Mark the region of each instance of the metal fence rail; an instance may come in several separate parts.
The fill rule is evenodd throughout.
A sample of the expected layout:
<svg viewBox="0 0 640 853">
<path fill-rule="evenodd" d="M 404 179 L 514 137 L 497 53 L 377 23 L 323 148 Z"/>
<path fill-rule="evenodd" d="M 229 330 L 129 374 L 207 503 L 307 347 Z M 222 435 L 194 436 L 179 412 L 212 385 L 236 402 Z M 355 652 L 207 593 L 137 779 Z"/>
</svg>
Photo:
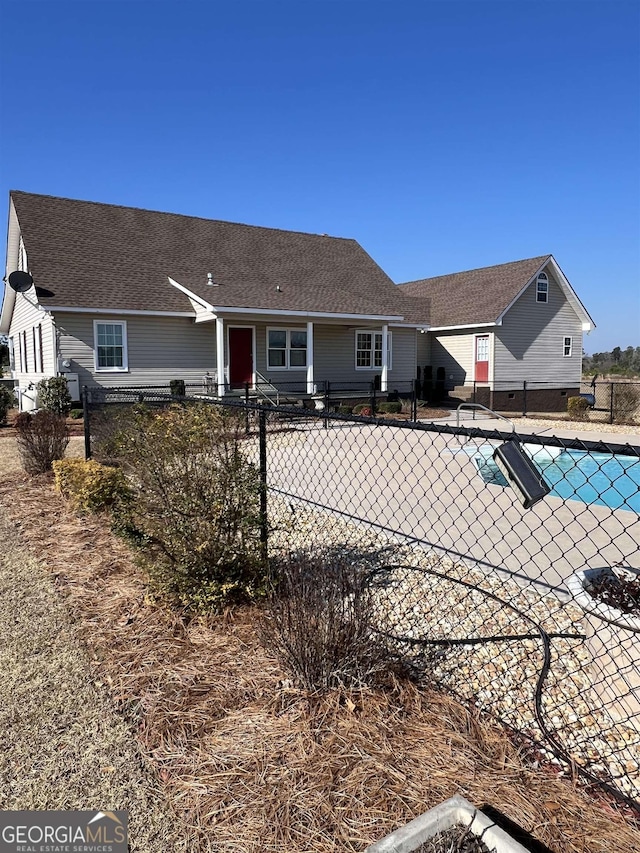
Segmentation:
<svg viewBox="0 0 640 853">
<path fill-rule="evenodd" d="M 262 471 L 265 501 L 264 538 L 270 554 L 314 550 L 346 554 L 366 572 L 376 600 L 376 630 L 412 660 L 427 667 L 436 683 L 464 698 L 472 700 L 534 744 L 566 773 L 576 770 L 640 811 L 640 617 L 616 619 L 614 611 L 601 609 L 584 589 L 595 571 L 626 568 L 634 577 L 640 575 L 640 442 L 609 444 L 441 424 L 347 416 L 330 411 L 268 406 L 240 400 L 209 400 L 210 405 L 233 407 L 246 421 L 245 455 Z M 496 448 L 515 440 L 552 491 L 528 510 L 493 459 Z M 85 401 L 88 451 L 96 415 L 115 403 L 136 400 L 135 391 L 101 389 Z M 144 400 L 162 405 L 172 402 L 170 395 L 147 389 Z"/>
<path fill-rule="evenodd" d="M 496 410 L 523 414 L 566 412 L 568 400 L 573 396 L 584 396 L 590 405 L 585 419 L 596 422 L 628 424 L 640 423 L 640 382 L 621 380 L 603 380 L 581 381 L 572 386 L 559 386 L 552 383 L 527 380 L 516 382 L 495 381 L 490 384 L 474 382 L 462 388 L 467 392 L 465 399 L 487 405 Z M 459 389 L 454 394 L 463 392 Z"/>
</svg>

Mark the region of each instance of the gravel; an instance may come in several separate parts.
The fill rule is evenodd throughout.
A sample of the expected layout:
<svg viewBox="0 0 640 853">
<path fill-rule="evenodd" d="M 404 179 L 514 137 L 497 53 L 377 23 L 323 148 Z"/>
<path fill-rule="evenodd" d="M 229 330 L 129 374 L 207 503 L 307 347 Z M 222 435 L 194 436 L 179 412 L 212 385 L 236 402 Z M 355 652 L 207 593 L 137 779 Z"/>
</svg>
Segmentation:
<svg viewBox="0 0 640 853">
<path fill-rule="evenodd" d="M 498 716 L 506 724 L 544 743 L 546 739 L 536 720 L 534 708 L 535 687 L 543 662 L 542 643 L 532 622 L 483 593 L 482 589 L 508 602 L 550 633 L 583 634 L 580 611 L 550 595 L 519 587 L 514 581 L 449 559 L 329 513 L 270 495 L 269 504 L 273 529 L 269 544 L 276 552 L 314 549 L 352 553 L 353 560 L 374 571 L 379 583 L 376 594 L 380 629 L 404 642 L 400 644 L 412 655 L 419 646 L 409 641 L 424 638 L 444 640 L 471 640 L 450 646 L 439 646 L 433 675 L 440 684 Z M 591 694 L 590 658 L 583 639 L 556 638 L 552 640 L 552 665 L 541 696 L 544 721 L 575 761 L 598 775 L 613 777 L 621 791 L 640 799 L 640 745 L 637 731 L 611 718 Z M 530 634 L 532 639 L 509 641 L 488 639 L 495 636 Z M 542 752 L 554 762 L 552 751 Z M 484 638 L 486 642 L 472 643 L 476 638 Z M 478 588 L 472 590 L 458 580 Z M 438 571 L 444 578 L 427 570 Z"/>
<path fill-rule="evenodd" d="M 640 436 L 640 424 L 611 424 L 601 421 L 589 421 L 585 422 L 579 421 L 544 419 L 537 419 L 525 417 L 512 418 L 517 430 L 521 426 L 536 432 L 546 431 L 553 435 L 556 430 L 575 432 L 580 437 L 585 433 L 594 432 L 621 435 Z"/>
</svg>

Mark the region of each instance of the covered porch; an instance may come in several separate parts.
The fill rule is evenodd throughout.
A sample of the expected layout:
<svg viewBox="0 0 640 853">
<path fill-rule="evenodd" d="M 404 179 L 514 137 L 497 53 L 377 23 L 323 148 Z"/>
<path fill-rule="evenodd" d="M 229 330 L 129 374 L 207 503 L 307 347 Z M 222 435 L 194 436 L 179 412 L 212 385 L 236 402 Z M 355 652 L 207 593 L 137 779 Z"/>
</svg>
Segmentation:
<svg viewBox="0 0 640 853">
<path fill-rule="evenodd" d="M 399 356 L 400 372 L 394 371 L 395 378 L 407 381 L 413 379 L 415 368 L 415 354 L 411 343 L 415 336 L 413 329 L 408 335 L 392 335 L 387 317 L 333 317 L 312 318 L 288 312 L 287 316 L 252 313 L 242 314 L 236 309 L 228 312 L 197 316 L 196 323 L 210 322 L 215 328 L 215 365 L 205 374 L 204 381 L 207 393 L 219 397 L 249 393 L 254 397 L 278 395 L 297 399 L 322 395 L 329 382 L 344 384 L 343 391 L 363 392 L 374 382 L 381 393 L 387 393 L 392 378 L 393 344 L 412 351 Z"/>
</svg>

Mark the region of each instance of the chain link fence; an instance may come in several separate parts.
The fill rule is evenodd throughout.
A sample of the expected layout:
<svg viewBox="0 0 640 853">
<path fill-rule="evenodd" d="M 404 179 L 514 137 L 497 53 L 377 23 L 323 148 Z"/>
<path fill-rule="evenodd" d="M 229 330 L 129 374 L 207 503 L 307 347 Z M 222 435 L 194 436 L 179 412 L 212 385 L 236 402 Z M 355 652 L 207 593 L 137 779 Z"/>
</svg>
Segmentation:
<svg viewBox="0 0 640 853">
<path fill-rule="evenodd" d="M 349 556 L 374 594 L 376 620 L 372 629 L 443 688 L 489 712 L 535 747 L 538 757 L 566 775 L 577 772 L 640 811 L 640 621 L 638 595 L 640 571 L 640 442 L 609 444 L 517 433 L 501 420 L 500 430 L 347 415 L 331 409 L 275 406 L 239 399 L 200 398 L 214 406 L 234 407 L 245 424 L 244 452 L 262 474 L 263 545 L 270 555 L 322 552 Z M 166 389 L 94 389 L 84 398 L 86 450 L 89 456 L 97 424 L 117 404 L 144 403 L 162 406 L 173 402 Z M 527 491 L 526 476 L 493 457 L 497 448 L 516 445 L 536 483 L 544 483 L 549 493 L 527 510 L 512 477 Z M 600 600 L 588 592 L 600 587 L 604 590 Z M 619 611 L 630 603 L 636 614 Z M 185 396 L 182 405 L 198 398 Z"/>
</svg>

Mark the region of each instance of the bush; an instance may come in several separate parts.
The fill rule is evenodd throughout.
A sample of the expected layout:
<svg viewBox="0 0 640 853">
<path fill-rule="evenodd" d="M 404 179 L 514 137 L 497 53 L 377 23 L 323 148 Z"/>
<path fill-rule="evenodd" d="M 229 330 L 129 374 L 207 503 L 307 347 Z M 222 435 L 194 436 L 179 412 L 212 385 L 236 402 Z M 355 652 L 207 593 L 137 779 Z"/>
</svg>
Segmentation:
<svg viewBox="0 0 640 853">
<path fill-rule="evenodd" d="M 63 416 L 43 410 L 34 414 L 22 413 L 17 417 L 15 425 L 17 433 L 16 441 L 23 466 L 27 473 L 33 475 L 43 473 L 51 470 L 53 461 L 63 458 L 69 442 L 69 433 Z"/>
<path fill-rule="evenodd" d="M 364 417 L 371 417 L 371 408 L 369 404 L 358 404 L 353 408 L 352 412 L 354 415 L 358 415 Z"/>
<path fill-rule="evenodd" d="M 640 406 L 640 385 L 621 382 L 617 382 L 612 385 L 611 392 L 613 396 L 612 406 L 614 422 L 618 424 L 633 423 L 639 414 L 638 410 Z"/>
<path fill-rule="evenodd" d="M 159 412 L 133 407 L 129 411 L 128 423 L 121 422 L 120 433 L 111 435 L 111 452 L 129 476 L 133 496 L 125 509 L 119 508 L 116 528 L 131 540 L 145 546 L 143 556 L 154 591 L 170 603 L 195 610 L 217 609 L 236 601 L 254 598 L 264 593 L 266 569 L 262 562 L 260 545 L 259 480 L 257 469 L 246 459 L 241 447 L 244 423 L 236 414 L 204 404 L 174 406 Z"/>
<path fill-rule="evenodd" d="M 15 397 L 13 391 L 4 386 L 0 386 L 0 424 L 6 423 L 8 412 L 15 404 Z"/>
<path fill-rule="evenodd" d="M 133 405 L 114 405 L 106 406 L 95 412 L 91 412 L 91 439 L 93 457 L 105 464 L 118 464 L 119 457 L 123 455 L 128 441 L 127 436 L 131 429 L 138 430 L 142 428 L 145 418 L 150 425 L 153 418 L 153 410 L 144 403 L 137 403 Z"/>
<path fill-rule="evenodd" d="M 396 414 L 402 412 L 402 403 L 399 401 L 392 401 L 390 402 L 384 402 L 379 404 L 378 409 L 380 413 Z"/>
<path fill-rule="evenodd" d="M 73 419 L 82 419 L 84 414 L 83 409 L 75 408 L 71 409 L 69 413 L 69 417 Z"/>
<path fill-rule="evenodd" d="M 332 552 L 325 554 L 302 553 L 291 557 L 276 568 L 277 578 L 260 626 L 260 637 L 268 651 L 274 655 L 300 686 L 309 690 L 320 690 L 339 686 L 350 687 L 378 686 L 388 681 L 390 672 L 401 670 L 400 660 L 384 644 L 374 630 L 374 600 L 367 573 L 347 555 Z"/>
<path fill-rule="evenodd" d="M 588 415 L 587 411 L 589 406 L 588 402 L 584 397 L 578 396 L 573 396 L 568 398 L 567 405 L 567 410 L 572 420 L 580 421 L 584 421 L 588 420 Z"/>
<path fill-rule="evenodd" d="M 337 410 L 337 413 L 343 415 L 351 415 L 352 413 L 352 408 L 349 406 L 339 406 Z"/>
<path fill-rule="evenodd" d="M 71 403 L 71 397 L 68 388 L 68 384 L 65 376 L 59 376 L 40 380 L 37 385 L 39 406 L 47 411 L 62 414 L 68 409 Z"/>
<path fill-rule="evenodd" d="M 122 470 L 105 466 L 93 460 L 69 459 L 61 459 L 53 462 L 56 490 L 69 500 L 75 510 L 81 512 L 97 512 L 112 508 L 117 504 L 126 505 L 130 496 L 130 491 Z"/>
</svg>

